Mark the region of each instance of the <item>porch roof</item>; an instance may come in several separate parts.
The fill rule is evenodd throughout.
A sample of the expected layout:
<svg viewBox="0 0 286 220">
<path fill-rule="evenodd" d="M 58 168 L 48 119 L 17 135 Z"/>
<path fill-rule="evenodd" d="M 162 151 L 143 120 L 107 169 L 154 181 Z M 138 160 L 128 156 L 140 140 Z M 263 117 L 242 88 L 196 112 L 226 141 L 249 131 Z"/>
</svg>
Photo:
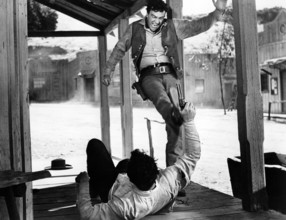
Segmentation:
<svg viewBox="0 0 286 220">
<path fill-rule="evenodd" d="M 55 0 L 35 0 L 38 2 L 53 9 L 72 17 L 93 27 L 98 29 L 102 34 L 106 34 L 110 32 L 117 25 L 119 20 L 130 17 L 130 16 L 135 14 L 146 5 L 146 0 Z"/>
<path fill-rule="evenodd" d="M 278 57 L 280 58 L 275 58 L 269 59 L 263 62 L 263 66 L 267 65 L 271 68 L 275 68 L 281 70 L 286 70 L 286 57 Z"/>
</svg>

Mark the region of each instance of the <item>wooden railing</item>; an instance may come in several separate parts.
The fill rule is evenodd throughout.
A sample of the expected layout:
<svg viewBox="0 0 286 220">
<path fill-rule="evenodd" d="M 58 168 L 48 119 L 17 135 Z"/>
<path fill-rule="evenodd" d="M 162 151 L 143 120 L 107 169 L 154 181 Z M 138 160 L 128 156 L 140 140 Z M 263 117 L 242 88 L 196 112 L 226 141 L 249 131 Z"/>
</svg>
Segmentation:
<svg viewBox="0 0 286 220">
<path fill-rule="evenodd" d="M 281 103 L 286 103 L 286 100 L 282 100 L 278 101 L 273 101 L 269 102 L 268 107 L 268 120 L 272 119 L 271 118 L 271 110 L 272 104 Z"/>
<path fill-rule="evenodd" d="M 15 197 L 23 197 L 26 191 L 26 182 L 28 182 L 40 179 L 51 177 L 51 176 L 50 172 L 45 170 L 41 171 L 33 172 L 25 172 L 19 171 L 8 170 L 4 171 L 0 171 L 0 196 L 4 196 L 10 220 L 20 220 L 20 218 L 16 202 Z"/>
</svg>

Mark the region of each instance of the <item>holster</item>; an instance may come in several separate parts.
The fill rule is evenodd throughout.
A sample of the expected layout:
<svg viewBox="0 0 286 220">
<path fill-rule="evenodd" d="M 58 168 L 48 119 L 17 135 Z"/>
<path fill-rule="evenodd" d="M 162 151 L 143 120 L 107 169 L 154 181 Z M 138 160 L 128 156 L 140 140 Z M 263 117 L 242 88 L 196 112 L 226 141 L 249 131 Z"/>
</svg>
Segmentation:
<svg viewBox="0 0 286 220">
<path fill-rule="evenodd" d="M 144 101 L 148 99 L 144 92 L 142 88 L 141 82 L 139 80 L 138 82 L 134 82 L 132 85 L 132 89 L 136 89 L 138 95 L 139 94 L 143 100 Z"/>
</svg>

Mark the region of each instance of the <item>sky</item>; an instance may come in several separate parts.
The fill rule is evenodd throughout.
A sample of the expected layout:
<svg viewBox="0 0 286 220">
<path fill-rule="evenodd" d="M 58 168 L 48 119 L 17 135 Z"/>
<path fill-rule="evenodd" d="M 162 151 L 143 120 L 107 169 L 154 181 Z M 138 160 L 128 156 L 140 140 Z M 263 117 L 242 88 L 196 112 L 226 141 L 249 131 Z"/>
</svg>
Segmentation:
<svg viewBox="0 0 286 220">
<path fill-rule="evenodd" d="M 196 1 L 192 0 L 183 0 L 183 13 L 184 15 L 201 14 L 210 12 L 215 9 L 214 8 L 212 1 L 213 0 L 199 0 L 199 2 L 195 3 L 194 2 Z M 259 10 L 265 8 L 271 8 L 277 6 L 283 7 L 286 8 L 286 0 L 256 0 L 256 6 L 257 10 Z M 232 1 L 230 0 L 228 0 L 228 5 L 231 5 Z"/>
</svg>

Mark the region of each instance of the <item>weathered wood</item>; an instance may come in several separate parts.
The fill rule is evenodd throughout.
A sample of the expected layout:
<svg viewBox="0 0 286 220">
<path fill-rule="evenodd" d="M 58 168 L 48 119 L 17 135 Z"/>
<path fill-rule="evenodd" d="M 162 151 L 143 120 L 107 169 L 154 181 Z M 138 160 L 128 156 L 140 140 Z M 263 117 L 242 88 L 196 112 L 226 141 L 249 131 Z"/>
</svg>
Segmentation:
<svg viewBox="0 0 286 220">
<path fill-rule="evenodd" d="M 18 0 L 15 9 L 17 10 L 16 17 L 16 23 L 17 29 L 16 40 L 18 47 L 17 46 L 16 62 L 17 62 L 16 66 L 19 67 L 15 70 L 19 73 L 19 88 L 20 96 L 19 94 L 20 109 L 20 113 L 21 121 L 20 119 L 21 133 L 21 146 L 22 168 L 21 170 L 25 172 L 32 172 L 32 161 L 31 146 L 30 125 L 29 102 L 29 77 L 27 68 L 28 64 L 27 25 L 27 0 Z M 26 192 L 23 198 L 23 218 L 29 219 L 33 219 L 33 215 L 32 192 L 32 182 L 26 182 Z"/>
<path fill-rule="evenodd" d="M 50 172 L 45 170 L 41 171 L 31 172 L 27 172 L 17 171 L 7 170 L 5 171 L 0 171 L 0 188 L 3 188 L 28 182 L 35 180 L 36 180 L 49 177 L 51 176 Z"/>
<path fill-rule="evenodd" d="M 13 1 L 1 1 L 0 6 L 0 24 L 1 28 L 0 35 L 0 98 L 0 147 L 0 170 L 11 169 L 11 164 L 10 157 L 11 159 L 10 144 L 10 129 L 9 102 L 9 69 L 10 67 L 8 54 L 9 48 L 13 45 L 9 45 L 9 37 L 8 33 L 12 33 L 10 32 L 13 31 L 13 17 L 10 10 L 13 6 Z M 6 207 L 6 203 L 3 197 L 0 197 L 0 219 L 7 219 L 9 214 Z"/>
<path fill-rule="evenodd" d="M 16 202 L 16 198 L 14 197 L 14 193 L 12 189 L 12 187 L 8 187 L 7 189 L 6 187 L 6 191 L 5 200 L 9 215 L 9 219 L 14 220 L 20 220 L 20 216 L 17 208 Z"/>
<path fill-rule="evenodd" d="M 115 13 L 120 13 L 120 9 L 116 7 L 112 4 L 108 4 L 107 2 L 100 0 L 91 0 L 92 3 L 96 5 L 100 5 L 99 6 L 104 8 Z"/>
<path fill-rule="evenodd" d="M 34 213 L 35 219 L 79 219 L 79 215 L 77 210 L 75 206 L 76 198 L 76 183 L 61 186 L 39 189 L 33 189 L 34 209 Z"/>
<path fill-rule="evenodd" d="M 101 36 L 104 34 L 100 31 L 31 31 L 28 33 L 28 37 L 88 37 L 97 36 Z"/>
<path fill-rule="evenodd" d="M 151 127 L 151 123 L 150 119 L 146 118 L 145 117 L 147 125 L 148 136 L 149 142 L 149 146 L 150 156 L 153 157 L 154 157 L 154 150 L 152 136 Z"/>
<path fill-rule="evenodd" d="M 286 217 L 273 211 L 269 212 L 253 212 L 253 213 L 244 211 L 241 207 L 241 200 L 225 194 L 213 190 L 193 182 L 186 188 L 187 196 L 185 197 L 178 198 L 172 212 L 162 211 L 154 215 L 143 218 L 145 220 L 159 220 L 163 219 L 167 220 L 182 219 L 188 220 L 199 219 L 201 220 L 206 219 L 216 219 L 218 220 L 223 219 L 227 220 L 232 219 L 242 220 L 246 219 L 251 220 L 270 219 L 285 220 Z M 33 189 L 34 197 L 34 213 L 35 219 L 78 219 L 79 215 L 75 205 L 76 197 L 76 185 L 74 184 L 41 189 Z M 95 201 L 93 202 L 97 203 L 100 201 Z"/>
<path fill-rule="evenodd" d="M 171 0 L 166 0 L 167 4 L 169 5 L 171 9 L 168 13 L 168 18 L 173 19 L 171 18 L 175 18 L 182 19 L 183 15 L 182 12 L 183 4 L 183 0 L 177 0 L 175 1 Z M 179 56 L 179 61 L 182 68 L 184 69 L 184 48 L 183 41 L 181 40 L 179 40 L 177 47 L 178 52 Z M 180 84 L 181 83 L 184 96 L 184 98 L 186 93 L 185 78 L 185 72 L 184 70 L 183 76 L 180 80 Z M 185 148 L 184 133 L 184 129 L 182 129 L 182 133 L 181 134 L 183 141 L 183 148 Z"/>
<path fill-rule="evenodd" d="M 108 88 L 100 82 L 100 89 L 101 111 L 101 132 L 102 140 L 106 147 L 109 152 L 111 153 L 110 136 L 110 114 L 108 96 Z M 102 83 L 104 70 L 106 63 L 106 55 L 107 47 L 106 36 L 99 36 L 98 39 L 99 60 L 99 65 L 100 81 Z"/>
<path fill-rule="evenodd" d="M 104 26 L 103 24 L 105 24 L 109 22 L 109 20 L 99 16 L 89 11 L 85 10 L 80 7 L 73 4 L 68 1 L 62 1 L 64 0 L 57 1 L 37 0 L 36 1 L 51 8 L 63 13 L 76 19 L 87 24 L 100 30 L 102 30 Z"/>
<path fill-rule="evenodd" d="M 260 77 L 258 65 L 258 59 L 257 26 L 255 0 L 234 0 L 233 3 L 236 57 L 237 80 L 238 90 L 238 125 L 240 146 L 242 166 L 242 170 L 244 179 L 244 184 L 245 198 L 242 198 L 242 204 L 244 209 L 250 211 L 255 211 L 267 208 L 267 199 L 265 177 L 264 167 L 263 148 L 264 133 L 263 124 L 263 112 L 262 99 L 260 91 Z"/>
<path fill-rule="evenodd" d="M 0 170 L 11 169 L 10 157 L 9 124 L 9 70 L 9 66 L 8 49 L 10 45 L 8 43 L 8 37 L 7 33 L 13 28 L 8 25 L 11 23 L 11 17 L 7 9 L 8 4 L 12 4 L 11 1 L 3 1 L 0 5 L 0 23 L 1 27 L 0 36 L 0 98 L 0 146 L 1 144 L 0 151 Z"/>
<path fill-rule="evenodd" d="M 106 27 L 104 31 L 106 35 L 114 29 L 116 25 L 118 25 L 121 19 L 127 19 L 133 15 L 138 11 L 144 7 L 147 3 L 147 0 L 139 0 L 134 3 L 133 6 L 124 11 L 124 12 L 111 21 L 107 27 Z"/>
<path fill-rule="evenodd" d="M 111 13 L 113 12 L 102 7 L 97 7 L 91 2 L 84 0 L 72 0 L 66 1 L 58 0 L 57 3 L 58 5 L 60 1 L 60 4 L 67 8 L 71 8 L 76 7 L 76 10 L 82 10 L 82 12 L 86 11 L 90 13 L 94 14 L 94 16 L 98 16 L 103 17 L 100 19 L 106 19 L 110 20 L 114 17 L 114 13 Z"/>
<path fill-rule="evenodd" d="M 120 86 L 121 108 L 121 119 L 123 150 L 123 158 L 129 158 L 131 154 L 130 154 L 133 149 L 133 117 L 132 104 L 131 81 L 131 74 L 129 58 L 129 52 L 128 50 L 123 58 L 120 63 Z M 125 32 L 129 24 L 128 19 L 121 19 L 119 23 L 118 29 L 119 33 L 119 38 L 121 38 Z"/>
<path fill-rule="evenodd" d="M 168 18 L 175 18 L 182 19 L 183 17 L 182 9 L 183 7 L 183 0 L 175 0 L 177 1 L 170 0 L 166 0 L 167 4 L 169 5 L 171 9 L 168 13 Z M 184 45 L 182 40 L 180 40 L 178 44 L 178 50 L 180 63 L 183 68 L 184 68 Z M 184 77 L 183 76 L 181 83 L 182 81 L 183 87 L 183 91 L 185 95 Z"/>
<path fill-rule="evenodd" d="M 183 7 L 183 0 L 175 0 L 177 1 L 170 0 L 166 0 L 167 4 L 169 5 L 171 9 L 168 13 L 168 18 L 173 19 L 171 18 L 175 18 L 182 19 L 183 17 L 182 9 Z M 183 49 L 183 41 L 180 40 L 178 46 L 178 48 L 179 58 L 182 66 L 183 68 L 184 62 L 183 54 L 184 56 Z"/>
</svg>

